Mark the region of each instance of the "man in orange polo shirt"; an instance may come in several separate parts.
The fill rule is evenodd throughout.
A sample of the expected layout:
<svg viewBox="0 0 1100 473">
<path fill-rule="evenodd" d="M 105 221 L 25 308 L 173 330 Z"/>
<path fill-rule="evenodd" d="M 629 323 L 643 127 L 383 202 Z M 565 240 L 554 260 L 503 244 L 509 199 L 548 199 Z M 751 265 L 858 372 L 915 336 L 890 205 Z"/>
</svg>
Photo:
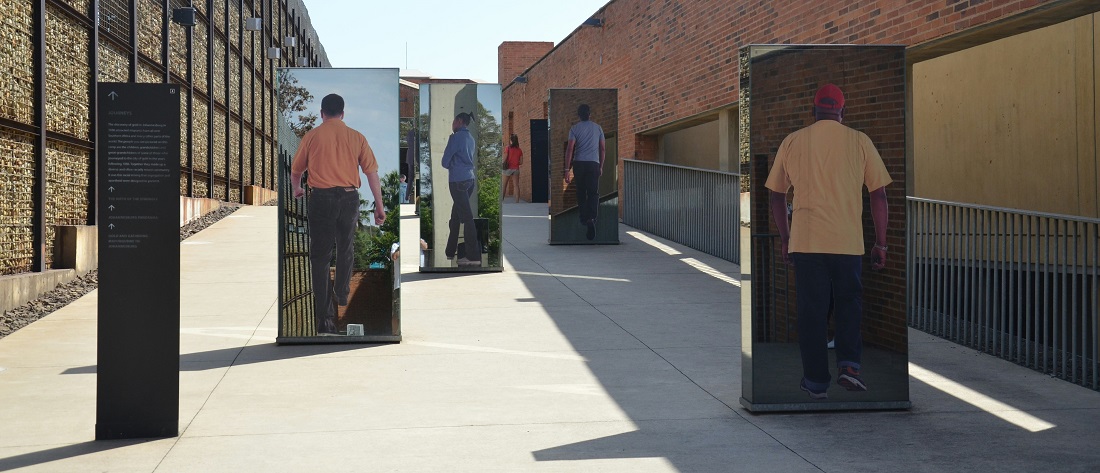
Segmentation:
<svg viewBox="0 0 1100 473">
<path fill-rule="evenodd" d="M 334 302 L 342 306 L 347 305 L 352 267 L 354 263 L 354 235 L 359 217 L 360 198 L 358 190 L 361 184 L 359 169 L 365 173 L 376 204 L 373 220 L 380 226 L 386 218 L 376 158 L 364 136 L 344 123 L 344 100 L 337 93 L 323 97 L 321 104 L 322 124 L 311 130 L 303 137 L 291 166 L 291 181 L 296 199 L 305 196 L 301 183 L 303 174 L 307 172 L 310 189 L 307 210 L 310 250 L 311 281 L 314 295 L 314 313 L 318 335 L 336 335 L 335 319 L 336 309 Z M 329 275 L 334 244 L 336 248 L 336 279 L 334 284 Z"/>
<path fill-rule="evenodd" d="M 838 373 L 837 383 L 849 391 L 864 391 L 868 389 L 861 376 L 862 256 L 865 252 L 862 223 L 862 187 L 868 188 L 876 238 L 871 251 L 873 269 L 881 269 L 886 263 L 888 210 L 885 188 L 892 180 L 877 150 L 866 134 L 842 125 L 845 100 L 842 91 L 832 83 L 819 88 L 814 100 L 815 123 L 788 135 L 780 145 L 766 184 L 770 192 L 770 207 L 779 232 L 783 260 L 795 266 L 797 298 L 797 325 L 803 372 L 800 388 L 814 399 L 826 399 L 831 378 L 826 337 L 828 310 L 832 299 L 836 324 L 835 344 Z M 792 224 L 788 229 L 786 195 L 792 186 L 795 190 Z"/>
</svg>

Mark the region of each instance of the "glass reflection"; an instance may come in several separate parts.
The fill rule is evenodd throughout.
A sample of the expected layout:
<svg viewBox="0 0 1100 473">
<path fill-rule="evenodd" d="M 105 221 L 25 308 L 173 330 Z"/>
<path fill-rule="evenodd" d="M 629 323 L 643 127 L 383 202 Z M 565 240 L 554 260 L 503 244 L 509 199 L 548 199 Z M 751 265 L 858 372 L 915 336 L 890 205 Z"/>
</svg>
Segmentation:
<svg viewBox="0 0 1100 473">
<path fill-rule="evenodd" d="M 501 119 L 501 92 L 498 84 L 421 84 L 418 117 L 420 184 L 420 271 L 502 271 L 501 194 L 503 137 Z"/>
<path fill-rule="evenodd" d="M 904 47 L 889 46 L 749 46 L 740 51 L 739 136 L 744 207 L 750 210 L 750 234 L 742 236 L 742 371 L 742 404 L 753 411 L 909 408 L 905 292 L 905 81 Z M 820 151 L 833 148 L 821 143 L 822 132 L 815 131 L 814 145 L 807 147 L 803 128 L 835 127 L 830 137 L 862 132 L 873 145 L 857 149 L 877 148 L 881 163 L 849 169 L 854 185 L 826 194 L 800 176 L 824 176 L 839 169 L 821 163 L 840 162 Z M 870 254 L 881 255 L 871 248 L 883 235 L 876 235 L 871 208 L 877 197 L 854 194 L 860 186 L 882 188 L 889 215 L 886 237 L 890 251 L 885 268 L 877 270 Z M 825 229 L 839 228 L 806 220 L 823 212 L 814 210 L 820 202 L 834 202 L 847 198 L 854 212 L 847 236 L 830 239 Z M 818 271 L 820 258 L 842 258 L 849 263 L 843 279 L 836 271 Z M 794 233 L 791 251 L 793 266 L 786 261 L 782 236 L 788 228 Z M 837 92 L 818 94 L 825 84 L 835 84 L 843 92 L 843 104 Z M 798 167 L 803 160 L 791 156 L 810 156 L 816 171 Z M 841 241 L 854 249 L 827 248 L 829 241 Z M 784 199 L 787 178 L 798 181 Z M 868 150 L 857 161 L 875 164 Z M 822 117 L 822 110 L 833 112 L 834 118 Z M 825 179 L 834 185 L 841 177 Z"/>
<path fill-rule="evenodd" d="M 550 150 L 550 244 L 618 244 L 617 129 L 617 89 L 550 89 Z"/>
<path fill-rule="evenodd" d="M 279 112 L 280 300 L 278 343 L 304 343 L 400 341 L 399 286 L 399 233 L 400 155 L 398 135 L 398 78 L 396 69 L 300 69 L 278 68 Z"/>
</svg>

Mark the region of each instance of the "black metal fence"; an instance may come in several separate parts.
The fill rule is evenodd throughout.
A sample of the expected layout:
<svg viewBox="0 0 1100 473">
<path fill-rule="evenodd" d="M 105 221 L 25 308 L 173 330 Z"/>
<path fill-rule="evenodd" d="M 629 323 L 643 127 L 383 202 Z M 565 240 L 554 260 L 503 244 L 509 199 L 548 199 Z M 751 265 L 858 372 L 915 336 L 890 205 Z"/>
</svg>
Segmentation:
<svg viewBox="0 0 1100 473">
<path fill-rule="evenodd" d="M 909 322 L 913 327 L 1092 389 L 1100 389 L 1100 220 L 915 198 L 908 198 Z"/>
<path fill-rule="evenodd" d="M 700 251 L 735 263 L 739 262 L 740 208 L 740 176 L 739 174 L 627 159 L 624 163 L 623 188 L 623 223 L 639 229 L 660 236 Z"/>
</svg>

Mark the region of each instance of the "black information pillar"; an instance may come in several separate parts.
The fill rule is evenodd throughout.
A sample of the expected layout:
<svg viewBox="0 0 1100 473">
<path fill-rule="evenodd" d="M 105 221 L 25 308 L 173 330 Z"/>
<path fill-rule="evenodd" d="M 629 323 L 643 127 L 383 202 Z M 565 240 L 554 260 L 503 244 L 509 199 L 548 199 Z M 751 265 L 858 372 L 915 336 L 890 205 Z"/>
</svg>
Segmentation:
<svg viewBox="0 0 1100 473">
<path fill-rule="evenodd" d="M 179 86 L 168 84 L 102 83 L 98 85 L 98 131 L 97 138 L 99 267 L 97 401 L 96 440 L 178 436 L 179 376 L 180 261 L 179 256 L 180 109 Z"/>
</svg>

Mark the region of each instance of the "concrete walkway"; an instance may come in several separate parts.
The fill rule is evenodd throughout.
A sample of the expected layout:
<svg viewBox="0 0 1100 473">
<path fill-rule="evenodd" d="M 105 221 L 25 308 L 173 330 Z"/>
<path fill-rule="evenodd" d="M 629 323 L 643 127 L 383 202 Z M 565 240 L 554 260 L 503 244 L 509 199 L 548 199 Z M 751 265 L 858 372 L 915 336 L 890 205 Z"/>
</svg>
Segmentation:
<svg viewBox="0 0 1100 473">
<path fill-rule="evenodd" d="M 403 260 L 403 344 L 372 346 L 276 346 L 276 207 L 246 207 L 182 244 L 181 436 L 161 440 L 95 442 L 96 292 L 0 341 L 0 471 L 115 472 L 528 472 L 601 472 L 1100 471 L 1100 394 L 918 332 L 911 331 L 912 411 L 754 415 L 740 408 L 738 292 L 732 281 L 736 265 L 621 227 L 620 246 L 549 246 L 545 204 L 505 205 L 506 271 L 473 275 L 419 275 L 411 250 Z M 406 248 L 415 248 L 417 221 L 408 217 L 401 223 Z"/>
</svg>

